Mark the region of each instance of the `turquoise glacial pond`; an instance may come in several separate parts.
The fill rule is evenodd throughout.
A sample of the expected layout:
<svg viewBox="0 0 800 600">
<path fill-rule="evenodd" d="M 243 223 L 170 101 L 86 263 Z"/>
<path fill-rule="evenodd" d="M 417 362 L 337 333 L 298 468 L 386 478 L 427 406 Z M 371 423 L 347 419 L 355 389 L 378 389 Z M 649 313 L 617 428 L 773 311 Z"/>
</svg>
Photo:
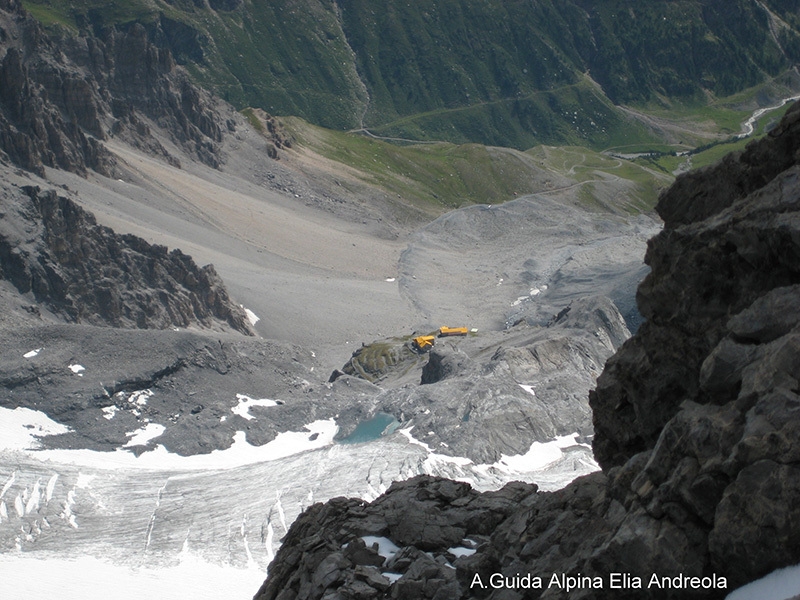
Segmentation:
<svg viewBox="0 0 800 600">
<path fill-rule="evenodd" d="M 369 442 L 394 432 L 401 423 L 390 414 L 379 412 L 372 418 L 358 424 L 351 434 L 338 441 L 344 444 L 351 444 Z"/>
</svg>

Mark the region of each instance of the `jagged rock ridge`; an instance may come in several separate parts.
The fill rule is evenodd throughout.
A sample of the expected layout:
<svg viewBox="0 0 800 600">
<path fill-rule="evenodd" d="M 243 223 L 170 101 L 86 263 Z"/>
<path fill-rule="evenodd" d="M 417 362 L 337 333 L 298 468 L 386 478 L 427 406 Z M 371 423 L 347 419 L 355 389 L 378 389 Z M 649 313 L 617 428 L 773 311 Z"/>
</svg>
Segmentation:
<svg viewBox="0 0 800 600">
<path fill-rule="evenodd" d="M 218 167 L 221 160 L 219 150 L 223 127 L 234 128 L 233 122 L 222 123 L 208 94 L 191 84 L 185 72 L 177 67 L 171 53 L 152 44 L 144 27 L 135 23 L 126 30 L 109 27 L 87 28 L 78 36 L 63 34 L 62 39 L 54 39 L 14 0 L 0 0 L 0 149 L 0 158 L 41 175 L 45 167 L 53 167 L 83 174 L 88 168 L 109 175 L 115 161 L 101 143 L 110 136 L 117 136 L 179 167 L 179 159 L 167 151 L 151 130 L 148 122 L 156 123 L 179 146 L 208 165 Z"/>
<path fill-rule="evenodd" d="M 166 247 L 153 245 L 133 235 L 118 235 L 108 228 L 98 225 L 93 216 L 65 197 L 33 187 L 26 187 L 16 199 L 4 193 L 4 208 L 0 220 L 0 278 L 10 280 L 21 294 L 31 294 L 35 300 L 70 322 L 118 327 L 164 329 L 170 327 L 197 326 L 222 330 L 231 329 L 250 335 L 252 331 L 243 309 L 232 302 L 221 280 L 211 264 L 200 269 L 191 258 L 177 249 L 169 252 Z"/>
<path fill-rule="evenodd" d="M 536 487 L 510 484 L 498 495 L 514 498 L 515 507 L 494 516 L 487 541 L 471 508 L 479 501 L 456 483 L 425 477 L 396 485 L 372 504 L 340 500 L 311 507 L 292 527 L 256 599 L 299 598 L 609 598 L 723 598 L 730 590 L 778 568 L 800 562 L 800 524 L 795 507 L 800 503 L 800 419 L 800 299 L 800 105 L 795 105 L 771 135 L 709 169 L 683 177 L 661 199 L 658 209 L 667 226 L 650 244 L 646 259 L 653 272 L 640 287 L 638 301 L 646 322 L 608 363 L 591 398 L 596 432 L 594 448 L 603 471 L 577 480 L 557 493 L 538 493 Z M 543 589 L 474 587 L 475 576 L 488 583 L 493 574 L 510 577 L 528 574 L 544 578 Z M 387 560 L 362 541 L 368 535 L 387 537 L 401 548 Z M 548 584 L 552 575 L 583 575 L 590 582 L 572 590 Z M 653 577 L 699 577 L 700 587 L 648 585 Z M 611 572 L 640 578 L 640 589 L 633 584 L 609 592 Z M 457 544 L 478 546 L 474 554 L 452 551 Z"/>
</svg>

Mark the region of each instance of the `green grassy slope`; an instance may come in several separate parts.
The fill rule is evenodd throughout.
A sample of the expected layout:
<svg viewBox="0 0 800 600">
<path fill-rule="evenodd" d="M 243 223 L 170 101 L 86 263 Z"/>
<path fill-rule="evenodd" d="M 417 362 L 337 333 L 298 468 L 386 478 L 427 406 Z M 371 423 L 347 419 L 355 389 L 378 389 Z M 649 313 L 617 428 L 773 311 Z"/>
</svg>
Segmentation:
<svg viewBox="0 0 800 600">
<path fill-rule="evenodd" d="M 658 141 L 654 132 L 634 127 L 614 104 L 624 103 L 651 110 L 680 106 L 702 108 L 710 99 L 735 93 L 775 77 L 800 60 L 800 25 L 794 0 L 681 0 L 641 2 L 626 0 L 387 0 L 378 6 L 366 0 L 213 0 L 209 4 L 187 0 L 23 0 L 26 7 L 46 25 L 79 28 L 143 23 L 159 43 L 168 46 L 199 82 L 240 108 L 253 105 L 276 115 L 295 115 L 336 130 L 366 127 L 378 135 L 457 142 L 476 142 L 524 149 L 540 143 L 585 145 L 595 149 Z"/>
<path fill-rule="evenodd" d="M 526 152 L 471 143 L 458 145 L 444 142 L 424 144 L 400 145 L 358 134 L 320 128 L 297 118 L 282 119 L 282 125 L 293 137 L 295 147 L 335 162 L 337 172 L 356 179 L 367 185 L 376 187 L 429 215 L 475 203 L 499 203 L 533 192 L 552 192 L 560 188 L 579 187 L 586 200 L 585 204 L 598 210 L 637 212 L 650 210 L 656 202 L 658 191 L 672 180 L 671 176 L 649 166 L 607 156 L 581 146 L 569 147 L 538 146 Z M 629 184 L 617 186 L 620 196 L 608 205 L 600 205 L 591 198 L 595 183 L 602 186 L 618 178 Z"/>
</svg>

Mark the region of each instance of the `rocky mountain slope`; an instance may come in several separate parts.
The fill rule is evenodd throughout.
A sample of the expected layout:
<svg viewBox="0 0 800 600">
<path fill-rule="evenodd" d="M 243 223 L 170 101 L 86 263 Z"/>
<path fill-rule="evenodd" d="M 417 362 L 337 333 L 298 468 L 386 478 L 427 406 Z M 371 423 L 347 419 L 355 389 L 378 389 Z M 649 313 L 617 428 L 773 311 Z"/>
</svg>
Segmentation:
<svg viewBox="0 0 800 600">
<path fill-rule="evenodd" d="M 439 338 L 430 353 L 415 352 L 410 337 L 377 341 L 358 349 L 344 368 L 344 372 L 376 382 L 371 385 L 364 382 L 355 383 L 352 377 L 335 372 L 334 390 L 357 384 L 362 396 L 357 404 L 340 410 L 337 420 L 343 439 L 352 434 L 355 424 L 383 415 L 396 427 L 413 427 L 414 438 L 442 455 L 468 458 L 476 464 L 492 464 L 506 456 L 525 455 L 535 443 L 544 443 L 558 437 L 576 435 L 583 444 L 592 436 L 591 417 L 584 394 L 594 383 L 605 361 L 630 334 L 614 304 L 605 297 L 589 297 L 573 302 L 547 324 L 530 326 L 523 322 L 508 330 L 479 332 L 463 338 Z"/>
<path fill-rule="evenodd" d="M 52 37 L 14 0 L 0 2 L 0 42 L 6 50 L 0 66 L 0 129 L 3 135 L 2 146 L 6 159 L 42 176 L 45 165 L 84 174 L 87 168 L 110 175 L 115 161 L 99 142 L 114 134 L 175 164 L 179 163 L 152 134 L 147 120 L 157 121 L 174 141 L 198 159 L 212 165 L 218 165 L 217 148 L 224 125 L 210 108 L 208 95 L 190 83 L 185 73 L 176 69 L 171 53 L 150 43 L 144 27 L 134 26 L 123 32 L 112 28 L 101 30 L 98 35 Z"/>
<path fill-rule="evenodd" d="M 252 335 L 252 330 L 244 310 L 232 302 L 221 280 L 211 264 L 199 269 L 192 259 L 179 251 L 151 245 L 136 236 L 121 236 L 96 224 L 94 217 L 66 197 L 60 197 L 52 190 L 46 191 L 26 186 L 15 198 L 10 190 L 3 195 L 3 214 L 0 220 L 0 278 L 12 283 L 21 294 L 31 294 L 36 302 L 69 322 L 128 328 L 161 329 L 192 326 L 230 330 Z"/>
<path fill-rule="evenodd" d="M 652 134 L 614 107 L 620 104 L 706 103 L 709 97 L 727 96 L 769 81 L 792 68 L 800 55 L 796 6 L 787 0 L 748 1 L 685 0 L 634 5 L 624 0 L 539 2 L 389 1 L 380 12 L 364 0 L 258 2 L 247 0 L 226 2 L 168 1 L 26 0 L 25 5 L 48 25 L 99 32 L 112 26 L 136 34 L 137 24 L 189 69 L 195 79 L 238 107 L 255 106 L 277 115 L 297 115 L 324 126 L 339 129 L 367 127 L 379 135 L 475 142 L 526 149 L 538 143 L 579 144 L 602 148 L 653 140 Z"/>
<path fill-rule="evenodd" d="M 276 162 L 266 139 L 231 109 L 192 86 L 167 51 L 146 41 L 163 33 L 138 24 L 108 29 L 93 16 L 81 37 L 51 38 L 11 0 L 2 5 L 3 81 L 18 94 L 2 97 L 2 244 L 0 391 L 1 424 L 42 432 L 22 419 L 45 412 L 61 430 L 36 441 L 66 462 L 90 449 L 95 490 L 77 468 L 4 453 L 3 548 L 69 547 L 78 538 L 88 554 L 107 542 L 115 557 L 129 557 L 131 540 L 159 539 L 158 556 L 137 554 L 146 564 L 170 565 L 185 542 L 202 547 L 206 530 L 192 529 L 192 517 L 162 518 L 184 506 L 183 489 L 191 489 L 202 516 L 235 505 L 227 519 L 215 523 L 214 559 L 253 564 L 271 557 L 270 527 L 285 526 L 313 500 L 350 492 L 376 497 L 392 479 L 435 471 L 488 487 L 518 475 L 509 464 L 557 439 L 557 482 L 595 469 L 586 447 L 593 428 L 586 395 L 605 361 L 638 322 L 629 297 L 643 271 L 638 252 L 653 223 L 585 208 L 583 183 L 540 172 L 537 193 L 500 207 L 475 206 L 456 211 L 403 238 L 421 219 L 374 189 L 354 198 L 345 175 L 329 165 L 323 184 L 293 167 L 302 151 L 282 149 Z M 692 295 L 662 275 L 669 248 L 649 258 L 665 287 L 651 296 L 644 333 L 658 332 L 661 296 L 686 301 L 671 321 L 710 333 L 703 348 L 716 358 L 706 368 L 703 355 L 681 354 L 680 373 L 641 374 L 662 397 L 677 387 L 695 403 L 710 397 L 718 404 L 650 409 L 641 381 L 605 376 L 596 393 L 597 452 L 608 472 L 550 497 L 519 484 L 483 497 L 459 484 L 413 480 L 368 510 L 355 501 L 335 505 L 370 522 L 362 530 L 412 546 L 419 531 L 435 535 L 391 564 L 407 596 L 465 593 L 464 577 L 500 568 L 563 569 L 562 552 L 585 573 L 602 573 L 619 553 L 629 552 L 645 563 L 675 556 L 641 552 L 638 534 L 685 539 L 695 570 L 717 568 L 717 547 L 736 547 L 729 527 L 709 536 L 709 503 L 726 493 L 728 516 L 743 506 L 735 487 L 740 466 L 786 445 L 761 417 L 761 404 L 720 404 L 728 393 L 761 392 L 771 364 L 790 369 L 793 353 L 769 355 L 779 338 L 746 331 L 719 316 L 746 308 L 761 292 L 738 295 L 729 284 L 717 306 L 713 290 Z M 725 224 L 713 195 L 734 187 L 742 197 L 791 166 L 762 167 L 772 155 L 795 156 L 791 123 L 769 142 L 726 167 L 727 188 L 712 183 L 694 203 L 691 223 L 680 224 L 663 205 L 670 241 L 687 228 Z M 718 461 L 699 444 L 691 459 L 672 453 L 682 470 L 662 472 L 648 460 L 659 452 L 673 453 L 671 429 L 714 426 L 717 409 L 756 412 L 733 461 Z M 195 485 L 163 490 L 187 459 L 222 460 L 225 452 L 284 452 L 285 435 L 320 453 L 230 474 L 231 499 L 202 476 Z M 374 382 L 347 375 L 328 382 L 333 356 L 347 356 L 361 341 L 396 334 L 403 349 L 411 331 L 463 320 L 480 331 L 463 339 L 442 341 L 424 358 L 368 342 L 354 358 Z M 351 577 L 341 568 L 357 560 L 381 562 L 355 539 L 332 537 L 322 550 L 332 553 L 309 592 L 342 582 L 368 598 L 387 582 L 368 568 Z M 722 274 L 757 265 L 743 280 L 757 289 L 797 283 L 789 259 L 777 283 L 759 275 L 771 271 L 751 230 L 739 228 L 725 244 L 704 243 L 702 252 L 747 250 L 735 268 L 699 253 Z M 198 269 L 183 252 L 165 250 L 169 244 L 215 265 L 237 298 L 263 317 L 249 337 L 243 309 L 230 299 L 210 268 Z M 124 514 L 128 482 L 148 492 L 136 498 L 135 524 L 110 518 L 101 494 L 109 493 Z M 122 456 L 132 469 L 166 456 L 176 468 L 117 477 L 107 459 Z M 624 388 L 633 406 L 649 406 L 638 430 L 627 429 L 631 408 L 605 409 L 615 388 Z M 40 489 L 45 478 L 67 502 L 78 493 L 82 530 Z M 299 584 L 295 562 L 280 558 L 266 591 Z M 533 524 L 562 540 L 561 549 L 516 535 L 538 511 L 543 518 Z M 465 537 L 486 545 L 454 573 L 444 562 L 455 560 Z M 670 347 L 655 341 L 640 351 L 628 345 L 639 370 Z M 367 451 L 334 443 L 356 435 L 366 425 L 378 442 Z M 732 362 L 761 361 L 741 384 L 726 375 Z M 613 177 L 597 175 L 605 199 L 628 193 Z M 747 472 L 772 479 L 793 493 L 783 470 Z M 718 311 L 692 321 L 697 296 Z M 269 490 L 238 489 L 269 471 Z M 610 299 L 586 296 L 598 280 Z M 213 11 L 237 10 L 238 3 L 212 3 Z M 299 556 L 316 570 L 320 553 Z M 341 536 L 332 520 L 321 536 Z M 768 555 L 752 572 L 780 562 Z M 662 519 L 664 532 L 652 534 L 652 519 Z M 794 553 L 790 536 L 779 551 Z M 789 243 L 779 235 L 766 248 Z M 335 553 L 350 540 L 344 560 Z M 776 231 L 792 233 L 790 220 Z M 298 550 L 291 535 L 286 553 Z M 514 506 L 532 506 L 522 517 Z M 746 417 L 732 415 L 732 428 Z M 780 515 L 781 499 L 769 514 Z"/>
<path fill-rule="evenodd" d="M 608 363 L 591 398 L 595 429 L 594 450 L 604 471 L 577 480 L 559 492 L 541 494 L 534 485 L 510 484 L 497 493 L 477 494 L 464 484 L 425 476 L 397 484 L 373 503 L 340 499 L 310 507 L 293 525 L 256 598 L 590 598 L 723 598 L 728 591 L 778 568 L 800 562 L 798 519 L 800 459 L 797 455 L 800 357 L 798 248 L 800 105 L 794 106 L 773 134 L 711 168 L 685 176 L 659 200 L 659 210 L 666 228 L 650 242 L 646 258 L 653 271 L 639 288 L 638 303 L 647 321 Z"/>
<path fill-rule="evenodd" d="M 538 169 L 541 189 L 568 199 L 522 198 L 500 210 L 473 207 L 430 224 L 404 254 L 401 281 L 391 286 L 403 244 L 385 240 L 401 231 L 394 207 L 382 199 L 354 200 L 342 173 L 320 184 L 283 165 L 300 160 L 284 148 L 277 162 L 264 135 L 248 127 L 245 119 L 192 85 L 167 51 L 151 45 L 144 27 L 94 28 L 80 37 L 50 36 L 15 2 L 3 4 L 3 75 L 11 91 L 0 104 L 3 119 L 2 215 L 0 219 L 1 292 L 5 310 L 0 325 L 15 337 L 2 351 L 2 407 L 40 409 L 73 430 L 45 441 L 46 446 L 108 450 L 126 447 L 133 430 L 148 427 L 161 434 L 136 450 L 142 452 L 161 444 L 182 455 L 229 448 L 237 431 L 246 431 L 247 441 L 257 447 L 319 419 L 335 419 L 341 439 L 379 415 L 386 415 L 444 455 L 491 464 L 505 455 L 525 454 L 532 444 L 578 433 L 585 444 L 591 428 L 584 392 L 628 332 L 615 304 L 601 297 L 582 301 L 585 291 L 570 295 L 563 281 L 595 279 L 601 263 L 607 292 L 622 307 L 643 270 L 638 258 L 616 256 L 607 248 L 640 246 L 651 223 L 641 226 L 621 216 L 588 214 L 569 194 L 574 182 Z M 421 356 L 404 377 L 385 378 L 376 385 L 346 377 L 331 383 L 315 352 L 293 344 L 298 338 L 324 344 L 335 330 L 336 353 L 350 354 L 343 335 L 405 330 L 439 320 L 466 318 L 482 331 L 466 340 L 441 344 L 423 378 Z M 185 253 L 143 240 L 142 234 L 214 258 L 264 320 L 284 327 L 281 343 L 240 337 L 254 332 L 242 308 L 232 300 L 212 266 L 200 268 Z M 472 274 L 491 272 L 475 301 L 483 311 L 458 310 L 462 288 L 441 285 L 445 255 L 464 256 L 463 244 L 470 246 Z M 252 419 L 227 415 L 246 398 L 273 398 L 281 402 Z M 491 240 L 500 248 L 515 247 L 518 260 L 510 261 L 507 252 L 474 252 L 478 240 Z M 533 303 L 532 285 L 552 286 Z M 511 309 L 518 327 L 503 333 Z M 478 446 L 470 441 L 488 427 L 491 431 Z M 121 236 L 98 221 L 136 233 Z M 549 237 L 547 256 L 539 246 L 545 232 Z M 608 194 L 627 188 L 609 181 Z M 560 224 L 566 210 L 571 214 L 569 227 Z"/>
</svg>

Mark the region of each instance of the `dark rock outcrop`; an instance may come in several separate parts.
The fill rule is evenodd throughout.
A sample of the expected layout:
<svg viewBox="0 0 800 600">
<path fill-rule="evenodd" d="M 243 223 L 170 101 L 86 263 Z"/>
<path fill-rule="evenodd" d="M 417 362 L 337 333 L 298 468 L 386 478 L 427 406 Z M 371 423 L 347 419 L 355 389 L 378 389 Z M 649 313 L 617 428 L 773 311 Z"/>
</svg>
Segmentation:
<svg viewBox="0 0 800 600">
<path fill-rule="evenodd" d="M 422 369 L 421 384 L 432 384 L 464 372 L 469 366 L 471 361 L 465 353 L 456 348 L 436 347 L 430 351 L 428 361 Z"/>
<path fill-rule="evenodd" d="M 391 338 L 386 340 L 376 341 L 369 344 L 364 344 L 353 352 L 352 356 L 342 368 L 344 374 L 359 377 L 371 382 L 378 381 L 390 374 L 394 374 L 401 369 L 405 372 L 422 363 L 424 359 L 419 352 L 414 351 L 409 340 L 401 338 Z"/>
<path fill-rule="evenodd" d="M 507 518 L 537 487 L 519 483 L 510 483 L 499 491 L 480 494 L 472 490 L 468 484 L 423 475 L 406 481 L 393 484 L 386 494 L 369 505 L 360 500 L 336 498 L 323 505 L 317 504 L 308 509 L 292 527 L 284 542 L 280 557 L 270 568 L 270 576 L 254 598 L 320 598 L 336 588 L 336 598 L 457 598 L 459 588 L 452 562 L 460 564 L 451 549 L 464 546 L 470 549 L 487 540 L 494 527 Z M 367 536 L 389 538 L 404 546 L 401 551 L 382 555 Z M 394 583 L 383 573 L 406 574 Z"/>
<path fill-rule="evenodd" d="M 168 252 L 166 247 L 152 245 L 134 235 L 118 235 L 108 228 L 97 225 L 93 216 L 68 199 L 50 191 L 28 187 L 12 201 L 9 193 L 4 200 L 4 211 L 0 218 L 0 278 L 10 281 L 21 294 L 28 294 L 70 322 L 131 328 L 163 328 L 195 326 L 222 330 L 231 329 L 250 335 L 252 331 L 243 309 L 232 302 L 221 280 L 211 265 L 199 268 L 190 257 L 177 250 Z"/>
<path fill-rule="evenodd" d="M 135 23 L 125 30 L 109 27 L 88 27 L 77 37 L 62 33 L 62 39 L 53 39 L 16 1 L 4 0 L 0 4 L 0 27 L 7 33 L 0 42 L 0 158 L 42 175 L 46 166 L 84 174 L 87 168 L 109 175 L 115 161 L 101 143 L 110 136 L 119 136 L 136 146 L 179 167 L 180 161 L 168 152 L 153 133 L 148 123 L 153 123 L 179 146 L 208 165 L 216 167 L 220 165 L 219 143 L 222 139 L 221 119 L 212 108 L 213 100 L 190 82 L 185 72 L 178 68 L 169 50 L 155 47 L 143 26 Z"/>
<path fill-rule="evenodd" d="M 647 322 L 609 361 L 591 398 L 596 433 L 593 447 L 603 469 L 553 493 L 537 492 L 534 487 L 515 487 L 515 506 L 480 531 L 473 530 L 473 515 L 460 507 L 475 507 L 482 496 L 466 491 L 441 495 L 439 491 L 459 483 L 420 478 L 395 487 L 370 505 L 340 500 L 312 507 L 295 522 L 257 598 L 723 598 L 732 589 L 784 566 L 800 563 L 800 104 L 790 109 L 783 122 L 766 138 L 747 147 L 743 152 L 699 173 L 683 177 L 660 198 L 659 212 L 664 215 L 666 228 L 650 242 L 646 259 L 653 272 L 639 288 L 638 305 Z M 344 544 L 371 533 L 391 540 L 401 548 L 377 571 L 396 574 L 388 586 L 370 567 L 359 567 L 343 551 Z M 470 538 L 479 543 L 475 553 L 448 562 L 458 537 Z M 538 588 L 517 584 L 519 577 L 542 577 Z M 569 590 L 563 577 L 580 577 Z M 490 577 L 505 577 L 497 588 L 491 586 Z M 612 590 L 612 573 L 621 574 Z M 370 568 L 372 577 L 358 576 Z"/>
<path fill-rule="evenodd" d="M 667 216 L 665 230 L 650 241 L 646 259 L 652 270 L 638 290 L 637 303 L 646 321 L 641 332 L 608 365 L 591 400 L 594 410 L 596 435 L 594 446 L 598 461 L 605 467 L 616 466 L 655 443 L 664 425 L 676 414 L 681 403 L 686 399 L 703 404 L 727 402 L 734 389 L 729 386 L 720 395 L 704 388 L 700 374 L 705 362 L 723 360 L 722 355 L 738 354 L 737 373 L 750 362 L 747 353 L 756 346 L 741 346 L 738 351 L 730 344 L 735 335 L 727 322 L 772 290 L 797 283 L 800 279 L 800 253 L 793 216 L 798 209 L 797 152 L 800 147 L 800 108 L 796 105 L 769 137 L 749 145 L 745 152 L 727 157 L 716 167 L 682 177 L 659 201 L 659 211 Z M 679 220 L 671 216 L 674 207 L 684 205 L 688 194 L 693 208 Z M 697 182 L 692 196 L 686 189 L 693 182 Z M 756 306 L 766 310 L 766 299 Z M 714 213 L 704 219 L 701 215 L 709 210 Z"/>
<path fill-rule="evenodd" d="M 86 136 L 80 128 L 78 115 L 73 111 L 76 121 L 69 121 L 64 119 L 60 110 L 50 102 L 44 88 L 31 80 L 29 70 L 23 62 L 23 56 L 17 48 L 9 48 L 0 63 L 0 150 L 9 161 L 43 176 L 45 166 L 56 167 L 83 174 L 88 167 L 107 175 L 112 158 L 95 139 Z M 92 102 L 85 102 L 86 87 L 61 81 L 61 86 L 65 96 L 75 101 L 73 105 L 81 107 L 84 123 L 97 120 L 91 113 Z"/>
</svg>

